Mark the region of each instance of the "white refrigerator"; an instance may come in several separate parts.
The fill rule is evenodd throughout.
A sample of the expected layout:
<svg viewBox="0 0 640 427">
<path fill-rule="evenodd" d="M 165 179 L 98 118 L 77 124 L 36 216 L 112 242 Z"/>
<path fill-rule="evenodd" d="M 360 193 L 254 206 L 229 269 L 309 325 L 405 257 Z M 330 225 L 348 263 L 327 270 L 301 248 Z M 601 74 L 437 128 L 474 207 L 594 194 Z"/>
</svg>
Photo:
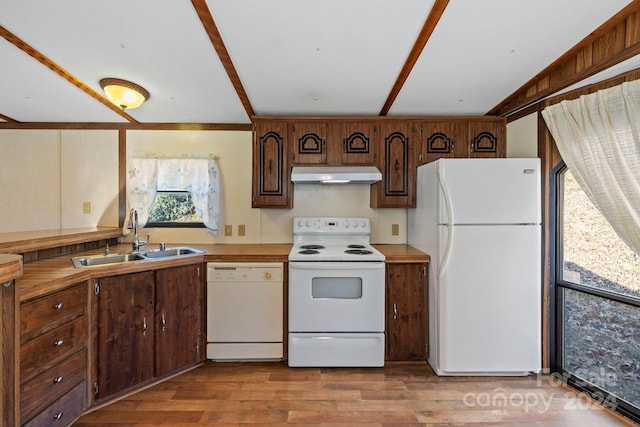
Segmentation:
<svg viewBox="0 0 640 427">
<path fill-rule="evenodd" d="M 440 159 L 417 168 L 417 207 L 408 211 L 408 244 L 431 255 L 428 282 L 428 323 L 429 339 L 428 362 L 438 375 L 526 375 L 541 371 L 541 180 L 539 159 Z"/>
</svg>

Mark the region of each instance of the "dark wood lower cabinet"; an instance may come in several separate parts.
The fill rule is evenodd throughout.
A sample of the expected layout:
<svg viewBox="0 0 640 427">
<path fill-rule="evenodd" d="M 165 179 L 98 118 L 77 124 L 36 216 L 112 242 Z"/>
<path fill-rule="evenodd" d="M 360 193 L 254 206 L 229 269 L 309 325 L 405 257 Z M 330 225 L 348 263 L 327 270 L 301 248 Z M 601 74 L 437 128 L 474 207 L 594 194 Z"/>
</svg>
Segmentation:
<svg viewBox="0 0 640 427">
<path fill-rule="evenodd" d="M 129 274 L 104 278 L 98 281 L 99 291 L 97 295 L 98 300 L 97 351 L 98 361 L 96 398 L 101 399 L 150 379 L 154 377 L 154 271 Z"/>
<path fill-rule="evenodd" d="M 386 356 L 386 360 L 412 360 L 427 359 L 427 306 L 427 263 L 406 263 L 398 264 L 388 263 L 386 267 Z"/>
<path fill-rule="evenodd" d="M 96 363 L 95 399 L 100 401 L 154 379 L 202 361 L 202 313 L 203 287 L 200 276 L 200 263 L 104 278 L 97 281 L 96 300 L 92 307 L 97 311 L 94 340 Z"/>
<path fill-rule="evenodd" d="M 155 315 L 156 319 L 155 340 L 155 376 L 161 376 L 186 366 L 199 362 L 201 351 L 201 325 L 202 295 L 200 281 L 199 266 L 194 265 L 158 270 L 156 274 L 156 298 Z"/>
</svg>

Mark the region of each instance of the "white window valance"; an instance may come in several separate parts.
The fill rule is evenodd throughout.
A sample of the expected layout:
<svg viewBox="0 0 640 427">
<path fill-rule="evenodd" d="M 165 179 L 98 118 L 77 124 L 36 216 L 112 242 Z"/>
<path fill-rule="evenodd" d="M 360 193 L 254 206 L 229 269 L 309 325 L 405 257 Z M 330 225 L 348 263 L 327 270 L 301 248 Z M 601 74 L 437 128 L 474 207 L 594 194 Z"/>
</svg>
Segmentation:
<svg viewBox="0 0 640 427">
<path fill-rule="evenodd" d="M 199 158 L 168 157 L 156 155 L 145 155 L 129 159 L 127 179 L 127 195 L 130 208 L 138 210 L 138 223 L 141 228 L 147 223 L 150 209 L 158 189 L 173 191 L 190 191 L 194 206 L 204 224 L 210 231 L 217 232 L 219 224 L 219 172 L 216 155 Z"/>
</svg>

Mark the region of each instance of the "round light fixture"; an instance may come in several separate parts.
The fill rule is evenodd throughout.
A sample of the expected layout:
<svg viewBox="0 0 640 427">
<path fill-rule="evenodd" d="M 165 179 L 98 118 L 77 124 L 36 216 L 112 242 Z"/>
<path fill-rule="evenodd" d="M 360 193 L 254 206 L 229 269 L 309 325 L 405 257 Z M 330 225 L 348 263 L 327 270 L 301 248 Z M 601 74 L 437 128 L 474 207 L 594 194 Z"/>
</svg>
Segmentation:
<svg viewBox="0 0 640 427">
<path fill-rule="evenodd" d="M 142 103 L 150 98 L 149 92 L 141 86 L 126 80 L 115 78 L 104 78 L 99 82 L 109 101 L 123 109 L 127 108 L 130 109 L 139 107 Z"/>
</svg>

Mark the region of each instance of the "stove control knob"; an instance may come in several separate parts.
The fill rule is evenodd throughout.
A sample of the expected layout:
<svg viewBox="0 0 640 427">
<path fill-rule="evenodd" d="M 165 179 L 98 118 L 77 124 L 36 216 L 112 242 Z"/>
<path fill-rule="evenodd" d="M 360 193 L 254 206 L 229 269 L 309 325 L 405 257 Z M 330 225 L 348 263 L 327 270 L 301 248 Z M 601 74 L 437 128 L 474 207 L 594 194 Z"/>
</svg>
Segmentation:
<svg viewBox="0 0 640 427">
<path fill-rule="evenodd" d="M 366 224 L 364 220 L 363 219 L 360 223 L 361 227 L 364 228 L 365 228 Z"/>
<path fill-rule="evenodd" d="M 309 220 L 307 220 L 305 225 L 306 225 L 307 228 L 311 227 L 311 221 Z"/>
<path fill-rule="evenodd" d="M 355 219 L 353 222 L 353 227 L 356 228 L 358 227 L 358 223 Z"/>
<path fill-rule="evenodd" d="M 303 224 L 303 221 L 302 220 L 298 220 L 297 225 L 298 228 L 302 228 Z"/>
<path fill-rule="evenodd" d="M 344 228 L 348 229 L 350 225 L 348 220 L 345 220 L 344 223 Z"/>
</svg>

